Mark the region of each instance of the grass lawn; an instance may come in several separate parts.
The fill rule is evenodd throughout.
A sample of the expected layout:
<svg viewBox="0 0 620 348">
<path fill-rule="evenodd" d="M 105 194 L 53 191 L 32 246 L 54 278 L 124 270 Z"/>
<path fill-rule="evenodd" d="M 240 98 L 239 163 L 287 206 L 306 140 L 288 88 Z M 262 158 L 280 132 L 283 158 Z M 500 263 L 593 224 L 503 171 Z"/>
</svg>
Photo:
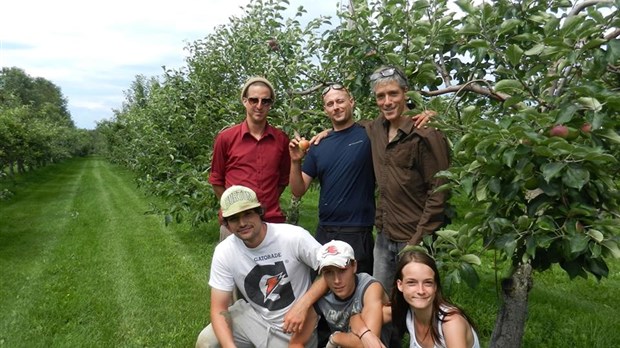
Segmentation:
<svg viewBox="0 0 620 348">
<path fill-rule="evenodd" d="M 207 279 L 211 253 L 219 235 L 216 222 L 195 229 L 181 223 L 165 227 L 163 217 L 146 214 L 156 199 L 146 196 L 135 187 L 130 173 L 99 158 L 91 157 L 54 165 L 0 184 L 7 185 L 16 194 L 8 201 L 0 202 L 0 347 L 193 347 L 197 334 L 208 321 L 208 294 Z M 529 313 L 523 347 L 620 347 L 620 323 L 615 319 L 620 295 L 620 260 L 609 261 L 610 277 L 598 283 L 594 278 L 570 280 L 559 267 L 534 276 L 534 287 L 530 294 Z M 452 296 L 476 321 L 483 346 L 487 346 L 493 327 L 498 304 L 494 274 L 491 269 L 491 256 L 485 255 L 479 271 L 482 281 L 477 289 L 458 286 Z M 312 190 L 302 201 L 299 224 L 314 232 L 318 191 Z M 281 201 L 287 206 L 287 192 Z"/>
</svg>

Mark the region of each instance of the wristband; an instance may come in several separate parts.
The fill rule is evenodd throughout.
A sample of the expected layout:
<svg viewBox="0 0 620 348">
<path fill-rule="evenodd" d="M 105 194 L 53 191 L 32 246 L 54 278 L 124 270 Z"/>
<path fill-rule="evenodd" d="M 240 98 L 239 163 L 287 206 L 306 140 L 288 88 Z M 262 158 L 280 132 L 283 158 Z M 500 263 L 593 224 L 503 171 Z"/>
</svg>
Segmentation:
<svg viewBox="0 0 620 348">
<path fill-rule="evenodd" d="M 367 333 L 371 331 L 372 330 L 368 329 L 367 330 L 363 332 L 363 333 L 358 336 L 360 340 L 361 340 L 363 336 Z"/>
</svg>

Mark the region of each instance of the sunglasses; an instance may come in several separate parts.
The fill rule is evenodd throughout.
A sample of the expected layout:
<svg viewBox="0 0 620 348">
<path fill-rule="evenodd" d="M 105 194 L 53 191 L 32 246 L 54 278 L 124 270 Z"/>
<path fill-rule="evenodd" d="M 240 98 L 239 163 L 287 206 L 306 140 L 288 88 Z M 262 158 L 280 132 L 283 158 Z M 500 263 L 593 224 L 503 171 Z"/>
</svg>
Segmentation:
<svg viewBox="0 0 620 348">
<path fill-rule="evenodd" d="M 374 81 L 382 77 L 388 77 L 392 76 L 396 74 L 405 79 L 405 78 L 398 70 L 398 69 L 391 67 L 393 68 L 386 68 L 378 72 L 371 75 L 370 77 L 370 81 Z"/>
<path fill-rule="evenodd" d="M 264 106 L 268 106 L 272 105 L 273 101 L 271 98 L 265 98 L 261 99 L 254 97 L 249 97 L 251 98 L 246 98 L 251 105 L 255 105 L 259 103 L 259 102 Z"/>
<path fill-rule="evenodd" d="M 329 85 L 323 89 L 322 93 L 322 97 L 324 97 L 331 89 L 338 90 L 346 90 L 346 89 L 342 84 L 334 83 L 336 84 Z"/>
</svg>

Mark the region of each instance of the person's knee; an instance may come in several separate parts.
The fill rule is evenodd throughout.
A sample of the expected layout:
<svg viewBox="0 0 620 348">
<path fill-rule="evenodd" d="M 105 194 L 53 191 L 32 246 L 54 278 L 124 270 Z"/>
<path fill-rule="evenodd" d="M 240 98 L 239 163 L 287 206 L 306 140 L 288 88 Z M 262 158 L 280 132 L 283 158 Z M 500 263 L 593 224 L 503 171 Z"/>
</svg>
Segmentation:
<svg viewBox="0 0 620 348">
<path fill-rule="evenodd" d="M 206 326 L 200 333 L 197 340 L 195 348 L 219 348 L 220 346 L 216 336 L 213 330 L 211 325 Z"/>
</svg>

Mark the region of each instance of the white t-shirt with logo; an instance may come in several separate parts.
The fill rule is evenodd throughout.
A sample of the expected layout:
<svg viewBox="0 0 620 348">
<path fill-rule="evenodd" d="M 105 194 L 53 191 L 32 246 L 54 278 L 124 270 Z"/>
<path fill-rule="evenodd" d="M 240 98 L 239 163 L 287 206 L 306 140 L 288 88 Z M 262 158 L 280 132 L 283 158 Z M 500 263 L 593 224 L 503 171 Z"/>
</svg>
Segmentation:
<svg viewBox="0 0 620 348">
<path fill-rule="evenodd" d="M 278 327 L 282 325 L 284 316 L 290 308 L 307 290 L 311 284 L 311 271 L 318 268 L 316 253 L 321 246 L 307 230 L 295 225 L 266 223 L 267 227 L 266 237 L 258 247 L 249 249 L 240 239 L 233 235 L 228 237 L 216 246 L 212 260 L 209 283 L 212 288 L 224 291 L 232 291 L 236 285 L 249 303 L 265 320 Z"/>
</svg>

